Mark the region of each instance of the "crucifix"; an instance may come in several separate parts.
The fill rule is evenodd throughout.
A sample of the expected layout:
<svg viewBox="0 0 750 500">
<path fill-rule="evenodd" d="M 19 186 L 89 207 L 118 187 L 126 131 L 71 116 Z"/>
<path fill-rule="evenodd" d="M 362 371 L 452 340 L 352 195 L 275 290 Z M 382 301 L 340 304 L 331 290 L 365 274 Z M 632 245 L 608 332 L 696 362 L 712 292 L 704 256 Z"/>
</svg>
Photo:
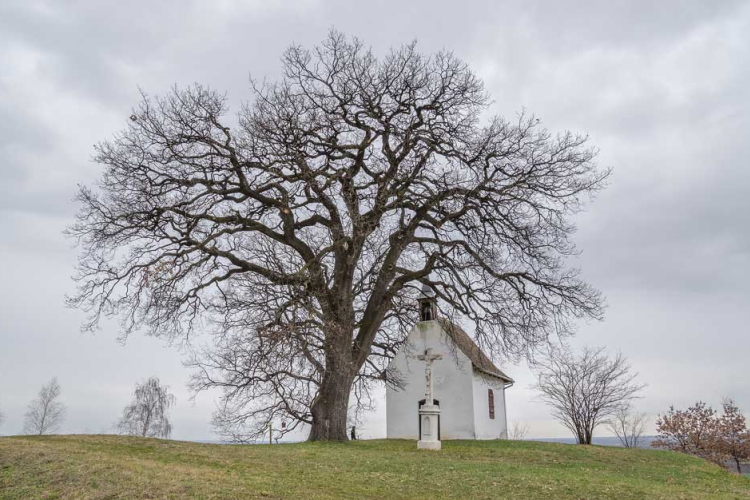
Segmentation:
<svg viewBox="0 0 750 500">
<path fill-rule="evenodd" d="M 420 360 L 425 361 L 426 392 L 425 395 L 425 406 L 434 404 L 433 395 L 433 390 L 432 363 L 437 360 L 442 359 L 442 355 L 434 353 L 432 348 L 429 348 L 424 351 L 424 354 L 416 356 Z"/>
</svg>

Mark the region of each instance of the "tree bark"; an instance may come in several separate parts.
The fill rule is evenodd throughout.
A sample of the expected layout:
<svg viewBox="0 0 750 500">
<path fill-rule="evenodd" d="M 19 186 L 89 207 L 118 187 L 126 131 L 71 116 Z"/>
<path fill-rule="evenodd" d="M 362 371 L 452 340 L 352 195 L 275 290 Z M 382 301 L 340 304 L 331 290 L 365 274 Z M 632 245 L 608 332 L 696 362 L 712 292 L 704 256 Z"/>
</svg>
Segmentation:
<svg viewBox="0 0 750 500">
<path fill-rule="evenodd" d="M 350 373 L 349 369 L 344 368 L 340 370 L 329 370 L 325 375 L 318 394 L 311 408 L 313 420 L 308 441 L 347 441 L 347 416 L 350 392 L 354 378 Z"/>
</svg>

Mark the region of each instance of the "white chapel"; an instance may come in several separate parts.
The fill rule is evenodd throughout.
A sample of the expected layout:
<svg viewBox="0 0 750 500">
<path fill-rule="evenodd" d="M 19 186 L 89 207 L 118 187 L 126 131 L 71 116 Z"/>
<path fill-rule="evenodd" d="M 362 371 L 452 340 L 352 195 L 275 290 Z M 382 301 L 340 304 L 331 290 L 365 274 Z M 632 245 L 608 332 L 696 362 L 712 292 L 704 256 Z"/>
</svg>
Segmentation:
<svg viewBox="0 0 750 500">
<path fill-rule="evenodd" d="M 420 439 L 420 425 L 419 408 L 425 404 L 425 355 L 435 353 L 443 357 L 431 363 L 431 380 L 434 404 L 439 407 L 438 436 L 439 440 L 462 439 L 475 439 L 482 440 L 507 438 L 507 426 L 505 390 L 513 385 L 513 380 L 501 371 L 479 348 L 467 333 L 456 324 L 444 318 L 438 317 L 435 299 L 427 288 L 423 288 L 419 301 L 421 319 L 410 332 L 404 345 L 388 366 L 389 376 L 399 380 L 399 387 L 387 386 L 386 395 L 387 435 L 388 439 Z"/>
</svg>

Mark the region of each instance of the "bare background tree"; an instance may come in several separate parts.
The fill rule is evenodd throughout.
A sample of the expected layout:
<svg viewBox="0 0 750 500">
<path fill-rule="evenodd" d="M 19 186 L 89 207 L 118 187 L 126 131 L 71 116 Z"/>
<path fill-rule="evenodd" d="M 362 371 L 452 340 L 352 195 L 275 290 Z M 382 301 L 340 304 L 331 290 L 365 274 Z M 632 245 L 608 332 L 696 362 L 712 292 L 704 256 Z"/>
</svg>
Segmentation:
<svg viewBox="0 0 750 500">
<path fill-rule="evenodd" d="M 573 433 L 579 444 L 591 444 L 595 428 L 616 414 L 622 407 L 627 407 L 644 385 L 635 382 L 638 373 L 631 373 L 631 368 L 622 354 L 618 354 L 613 358 L 608 357 L 602 348 L 596 349 L 585 347 L 579 357 L 566 350 L 554 349 L 544 358 L 539 360 L 537 365 L 538 379 L 535 387 L 540 393 L 542 398 L 552 409 L 552 416 L 559 421 Z"/>
<path fill-rule="evenodd" d="M 61 393 L 61 388 L 56 378 L 53 378 L 41 388 L 36 399 L 31 402 L 25 415 L 24 429 L 24 433 L 29 434 L 42 435 L 51 434 L 57 431 L 64 420 L 66 411 L 65 405 L 58 400 Z"/>
<path fill-rule="evenodd" d="M 524 422 L 514 421 L 511 427 L 509 434 L 509 438 L 512 440 L 524 440 L 528 435 L 530 429 L 528 423 Z"/>
<path fill-rule="evenodd" d="M 102 316 L 120 316 L 125 336 L 140 328 L 155 336 L 195 341 L 196 326 L 212 324 L 212 333 L 198 341 L 189 363 L 196 368 L 191 384 L 196 391 L 219 386 L 225 392 L 216 421 L 230 435 L 250 437 L 278 418 L 290 420 L 289 431 L 309 423 L 311 440 L 347 440 L 347 411 L 368 402 L 373 382 L 388 382 L 385 369 L 417 317 L 413 299 L 425 283 L 437 297 L 445 314 L 474 323 L 477 343 L 495 356 L 520 357 L 555 338 L 572 334 L 575 318 L 602 316 L 601 295 L 566 265 L 566 257 L 577 252 L 570 238 L 575 228 L 569 219 L 602 187 L 609 172 L 598 170 L 585 137 L 567 133 L 553 136 L 532 116 L 521 115 L 509 122 L 497 116 L 480 121 L 490 102 L 483 85 L 467 65 L 446 51 L 425 57 L 410 43 L 378 59 L 359 42 L 332 31 L 322 45 L 309 50 L 293 45 L 282 56 L 283 78 L 274 84 L 253 84 L 253 99 L 232 120 L 224 95 L 198 85 L 155 98 L 144 95 L 124 131 L 96 147 L 96 160 L 105 169 L 97 191 L 82 187 L 78 195 L 80 211 L 68 234 L 79 239 L 78 291 L 68 302 L 92 313 L 85 327 L 94 328 Z"/>
<path fill-rule="evenodd" d="M 744 416 L 732 399 L 726 399 L 722 405 L 723 414 L 719 415 L 714 409 L 699 401 L 694 405 L 685 410 L 678 410 L 673 407 L 657 420 L 657 439 L 652 442 L 653 447 L 668 449 L 697 456 L 742 473 L 742 464 L 750 461 L 750 433 Z"/>
<path fill-rule="evenodd" d="M 627 448 L 637 448 L 643 441 L 642 439 L 644 434 L 647 421 L 647 414 L 633 411 L 632 406 L 622 406 L 615 412 L 607 423 L 607 427 L 613 432 L 623 446 Z"/>
<path fill-rule="evenodd" d="M 117 426 L 120 432 L 133 436 L 167 438 L 171 435 L 172 427 L 169 421 L 168 412 L 176 403 L 176 398 L 169 392 L 168 387 L 161 386 L 158 377 L 151 377 L 145 381 L 136 384 L 133 401 L 124 408 L 122 417 Z"/>
</svg>

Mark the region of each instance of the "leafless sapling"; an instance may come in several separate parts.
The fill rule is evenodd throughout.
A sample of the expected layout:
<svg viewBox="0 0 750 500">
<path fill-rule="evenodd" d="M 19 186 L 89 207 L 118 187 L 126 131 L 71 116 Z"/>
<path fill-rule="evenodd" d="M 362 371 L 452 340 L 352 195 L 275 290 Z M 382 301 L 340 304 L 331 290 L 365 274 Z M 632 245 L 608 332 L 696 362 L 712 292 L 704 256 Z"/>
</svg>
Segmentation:
<svg viewBox="0 0 750 500">
<path fill-rule="evenodd" d="M 224 392 L 216 420 L 229 434 L 241 438 L 263 431 L 272 420 L 289 420 L 288 431 L 309 423 L 311 440 L 346 440 L 349 406 L 367 403 L 372 383 L 388 382 L 385 368 L 417 318 L 413 300 L 424 283 L 434 292 L 444 313 L 473 322 L 478 344 L 496 356 L 519 357 L 555 337 L 571 335 L 575 318 L 602 316 L 602 296 L 565 263 L 575 251 L 571 218 L 604 184 L 609 172 L 597 168 L 586 137 L 565 132 L 556 136 L 541 128 L 537 118 L 522 114 L 512 121 L 483 115 L 491 102 L 478 77 L 450 52 L 420 55 L 414 43 L 394 49 L 379 59 L 359 41 L 332 31 L 323 44 L 310 50 L 294 45 L 283 54 L 283 77 L 276 83 L 253 84 L 253 98 L 232 120 L 225 95 L 200 85 L 175 89 L 165 97 L 144 97 L 119 135 L 97 146 L 95 159 L 104 169 L 98 189 L 80 188 L 78 221 L 68 230 L 82 244 L 77 277 L 79 287 L 69 304 L 89 310 L 92 329 L 103 316 L 121 316 L 125 336 L 137 329 L 172 339 L 196 335 L 196 325 L 215 325 L 188 362 L 194 367 L 193 389 L 221 388 Z"/>
<path fill-rule="evenodd" d="M 647 414 L 633 411 L 631 406 L 622 406 L 612 415 L 607 423 L 609 430 L 614 433 L 622 445 L 627 448 L 637 448 L 641 444 L 647 421 Z"/>
<path fill-rule="evenodd" d="M 66 406 L 58 400 L 61 393 L 61 388 L 56 378 L 53 378 L 41 388 L 36 399 L 32 400 L 28 407 L 25 417 L 24 426 L 24 433 L 28 434 L 43 435 L 50 434 L 58 431 L 60 426 L 64 420 L 66 413 Z"/>
<path fill-rule="evenodd" d="M 132 402 L 124 408 L 122 417 L 117 426 L 120 432 L 131 436 L 154 437 L 167 439 L 171 435 L 172 427 L 169 419 L 168 412 L 176 403 L 176 397 L 169 392 L 168 387 L 162 386 L 158 378 L 152 377 L 140 383 L 137 383 Z"/>
<path fill-rule="evenodd" d="M 633 373 L 625 357 L 621 353 L 611 358 L 601 349 L 594 349 L 586 347 L 578 357 L 568 350 L 556 349 L 551 350 L 549 355 L 538 361 L 537 370 L 538 379 L 535 387 L 539 392 L 542 400 L 551 407 L 553 417 L 559 421 L 573 433 L 579 444 L 591 444 L 595 428 L 616 414 L 623 406 L 627 406 L 644 386 L 636 382 L 637 373 Z"/>
<path fill-rule="evenodd" d="M 512 425 L 510 430 L 509 437 L 512 440 L 524 440 L 528 435 L 530 428 L 529 424 L 526 422 L 514 421 Z"/>
</svg>

